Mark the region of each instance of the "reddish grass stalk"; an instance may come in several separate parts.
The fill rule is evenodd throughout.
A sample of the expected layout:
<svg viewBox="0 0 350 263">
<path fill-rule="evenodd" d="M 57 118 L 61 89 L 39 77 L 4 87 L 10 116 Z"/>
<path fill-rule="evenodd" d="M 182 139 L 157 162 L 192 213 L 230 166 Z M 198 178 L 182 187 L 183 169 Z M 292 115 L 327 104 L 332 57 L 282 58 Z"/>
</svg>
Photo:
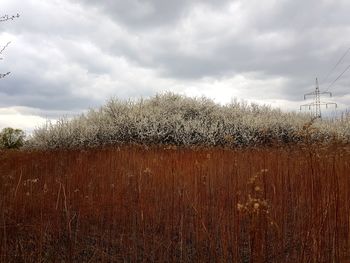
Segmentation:
<svg viewBox="0 0 350 263">
<path fill-rule="evenodd" d="M 6 152 L 0 158 L 0 187 L 2 224 L 0 234 L 1 249 L 0 262 L 35 262 L 39 257 L 42 261 L 127 262 L 305 262 L 339 262 L 349 257 L 350 213 L 350 152 L 348 147 L 312 148 L 293 147 L 288 149 L 269 148 L 230 150 L 216 148 L 204 149 L 143 148 L 136 146 L 126 146 L 118 148 L 38 152 Z"/>
</svg>

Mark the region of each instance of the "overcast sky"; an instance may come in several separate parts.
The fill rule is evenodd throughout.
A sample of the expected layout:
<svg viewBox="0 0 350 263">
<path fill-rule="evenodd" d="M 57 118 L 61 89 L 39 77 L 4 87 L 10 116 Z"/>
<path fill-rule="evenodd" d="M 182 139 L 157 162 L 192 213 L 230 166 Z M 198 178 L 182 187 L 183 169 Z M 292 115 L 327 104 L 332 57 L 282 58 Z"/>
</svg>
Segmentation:
<svg viewBox="0 0 350 263">
<path fill-rule="evenodd" d="M 80 113 L 89 108 L 101 106 L 111 96 L 125 99 L 151 96 L 159 92 L 170 91 L 193 96 L 205 95 L 221 103 L 227 103 L 234 98 L 266 104 L 286 110 L 298 110 L 300 104 L 304 103 L 302 94 L 313 91 L 315 78 L 319 76 L 321 91 L 327 91 L 329 84 L 350 65 L 350 53 L 344 58 L 334 71 L 328 74 L 350 46 L 350 1 L 290 0 L 245 0 L 237 1 L 215 0 L 179 0 L 175 1 L 159 0 L 2 0 L 0 6 L 0 14 L 21 14 L 20 19 L 0 23 L 0 47 L 11 41 L 10 45 L 3 54 L 0 63 L 0 73 L 11 71 L 11 75 L 0 80 L 0 128 L 10 126 L 22 128 L 29 132 L 47 119 L 56 119 L 60 116 Z M 341 111 L 350 106 L 350 69 L 329 89 L 335 96 L 324 100 L 337 102 Z"/>
</svg>

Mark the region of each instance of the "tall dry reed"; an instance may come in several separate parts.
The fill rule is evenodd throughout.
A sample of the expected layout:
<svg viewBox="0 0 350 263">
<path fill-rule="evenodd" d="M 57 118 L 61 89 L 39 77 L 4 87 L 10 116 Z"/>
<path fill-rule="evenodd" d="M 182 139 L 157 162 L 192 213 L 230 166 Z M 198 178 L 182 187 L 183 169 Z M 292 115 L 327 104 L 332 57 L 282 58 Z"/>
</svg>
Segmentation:
<svg viewBox="0 0 350 263">
<path fill-rule="evenodd" d="M 125 146 L 118 148 L 29 152 L 5 152 L 0 155 L 0 262 L 207 262 L 340 262 L 349 256 L 350 160 L 349 148 L 334 147 L 322 148 L 271 148 L 236 150 L 213 149 L 199 149 Z"/>
</svg>

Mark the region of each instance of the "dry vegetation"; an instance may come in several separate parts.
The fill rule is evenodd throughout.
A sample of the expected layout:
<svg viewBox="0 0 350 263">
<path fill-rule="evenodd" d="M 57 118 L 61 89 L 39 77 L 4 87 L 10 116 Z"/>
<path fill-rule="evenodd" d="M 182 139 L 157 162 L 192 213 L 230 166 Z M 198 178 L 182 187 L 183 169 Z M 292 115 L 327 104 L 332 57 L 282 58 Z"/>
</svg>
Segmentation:
<svg viewBox="0 0 350 263">
<path fill-rule="evenodd" d="M 0 155 L 0 262 L 255 262 L 328 262 L 339 262 L 349 256 L 350 228 L 349 224 L 350 194 L 350 157 L 349 148 L 332 146 L 327 148 L 297 147 L 230 150 L 216 148 L 198 149 L 167 147 L 151 147 L 124 146 L 99 149 L 26 152 L 9 151 Z"/>
</svg>

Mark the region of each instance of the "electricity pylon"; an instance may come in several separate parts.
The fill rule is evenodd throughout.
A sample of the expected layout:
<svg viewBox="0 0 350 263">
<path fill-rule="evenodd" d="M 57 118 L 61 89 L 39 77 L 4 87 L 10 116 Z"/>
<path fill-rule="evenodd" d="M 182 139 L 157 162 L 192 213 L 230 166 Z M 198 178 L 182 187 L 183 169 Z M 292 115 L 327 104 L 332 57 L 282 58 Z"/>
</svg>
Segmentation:
<svg viewBox="0 0 350 263">
<path fill-rule="evenodd" d="M 302 107 L 308 107 L 310 111 L 312 108 L 313 110 L 313 119 L 321 118 L 322 117 L 321 112 L 321 106 L 324 105 L 328 108 L 328 105 L 335 105 L 335 108 L 337 108 L 337 104 L 332 102 L 321 102 L 320 96 L 324 94 L 329 94 L 330 97 L 332 97 L 332 93 L 330 92 L 320 92 L 318 80 L 316 77 L 316 87 L 315 91 L 305 94 L 304 95 L 304 99 L 305 101 L 308 96 L 313 96 L 314 98 L 314 102 L 307 104 L 301 105 L 300 108 L 301 111 Z"/>
</svg>

